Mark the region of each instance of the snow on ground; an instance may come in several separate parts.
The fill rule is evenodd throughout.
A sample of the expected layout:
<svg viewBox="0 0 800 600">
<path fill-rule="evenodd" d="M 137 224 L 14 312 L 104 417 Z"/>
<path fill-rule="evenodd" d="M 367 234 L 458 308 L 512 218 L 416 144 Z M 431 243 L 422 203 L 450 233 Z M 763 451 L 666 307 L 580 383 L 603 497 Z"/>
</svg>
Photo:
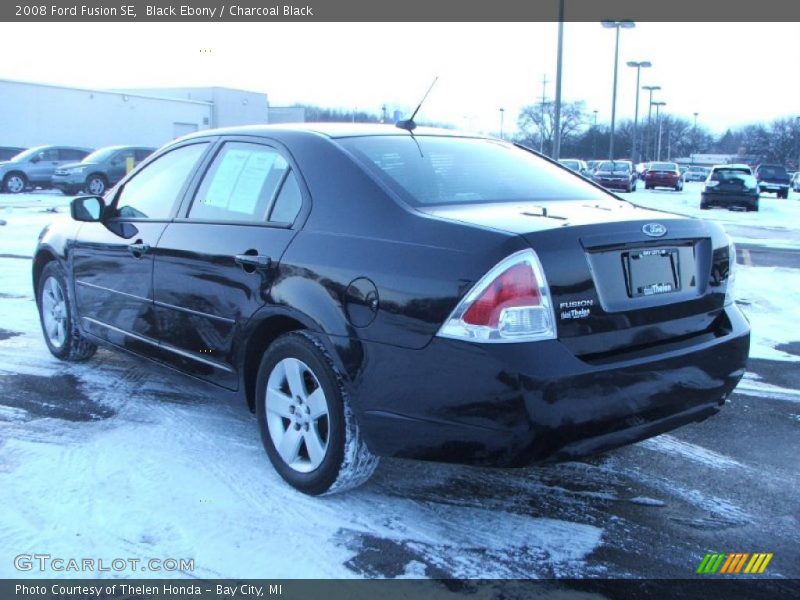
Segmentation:
<svg viewBox="0 0 800 600">
<path fill-rule="evenodd" d="M 778 199 L 772 194 L 760 196 L 758 212 L 732 211 L 720 208 L 700 210 L 700 195 L 704 184 L 697 182 L 686 182 L 683 192 L 675 192 L 667 189 L 643 190 L 641 181 L 640 188 L 635 194 L 619 194 L 624 199 L 629 200 L 641 206 L 673 212 L 699 218 L 706 218 L 715 220 L 726 225 L 743 225 L 779 229 L 796 229 L 800 223 L 800 194 L 791 191 L 788 199 Z M 796 240 L 796 246 L 800 248 L 800 240 Z"/>
<path fill-rule="evenodd" d="M 309 499 L 285 485 L 266 460 L 253 415 L 218 398 L 210 388 L 104 349 L 88 364 L 65 364 L 51 357 L 42 341 L 30 283 L 30 259 L 39 229 L 51 218 L 64 218 L 68 199 L 55 194 L 38 194 L 0 197 L 0 273 L 0 389 L 15 391 L 0 404 L 0 567 L 0 577 L 25 576 L 13 570 L 13 555 L 22 552 L 43 552 L 66 557 L 194 558 L 195 572 L 177 574 L 201 577 L 463 577 L 504 578 L 604 576 L 610 572 L 596 557 L 609 547 L 615 556 L 650 555 L 653 545 L 667 550 L 654 569 L 677 563 L 679 576 L 706 542 L 667 538 L 663 527 L 642 525 L 620 516 L 627 509 L 677 514 L 671 522 L 697 529 L 757 524 L 761 531 L 770 527 L 760 513 L 712 489 L 700 491 L 691 481 L 677 482 L 673 467 L 677 462 L 744 479 L 759 473 L 747 461 L 672 434 L 656 438 L 595 463 L 574 463 L 512 472 L 390 460 L 384 461 L 371 482 L 351 494 Z M 753 356 L 786 361 L 798 358 L 777 348 L 798 340 L 796 321 L 800 274 L 791 268 L 744 266 L 738 271 L 738 295 L 753 325 Z M 767 383 L 751 372 L 742 383 L 741 394 L 796 401 L 798 391 Z M 639 562 L 617 567 L 610 574 L 648 573 Z M 639 192 L 631 197 L 660 198 L 666 194 Z M 164 576 L 170 573 L 125 573 L 120 576 Z M 783 230 L 797 225 L 784 214 Z M 663 473 L 651 466 L 662 461 L 669 466 Z"/>
</svg>

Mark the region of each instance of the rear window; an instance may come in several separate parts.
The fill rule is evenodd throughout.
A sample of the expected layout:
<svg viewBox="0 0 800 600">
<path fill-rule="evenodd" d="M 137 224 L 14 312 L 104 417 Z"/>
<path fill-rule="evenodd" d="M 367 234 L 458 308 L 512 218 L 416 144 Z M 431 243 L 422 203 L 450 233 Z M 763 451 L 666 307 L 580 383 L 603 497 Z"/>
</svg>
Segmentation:
<svg viewBox="0 0 800 600">
<path fill-rule="evenodd" d="M 675 163 L 655 162 L 657 163 L 652 163 L 650 169 L 653 170 L 672 171 L 676 171 L 679 169 Z"/>
<path fill-rule="evenodd" d="M 631 164 L 627 162 L 611 161 L 603 161 L 597 168 L 598 171 L 605 171 L 623 173 L 631 173 Z"/>
<path fill-rule="evenodd" d="M 713 181 L 718 181 L 722 183 L 739 180 L 743 182 L 747 185 L 753 187 L 755 186 L 755 177 L 747 170 L 733 168 L 735 169 L 715 169 L 710 178 Z"/>
<path fill-rule="evenodd" d="M 597 198 L 600 191 L 573 174 L 527 151 L 504 142 L 492 140 L 435 136 L 396 135 L 344 138 L 336 141 L 354 155 L 365 168 L 412 205 L 558 200 L 576 199 L 583 200 Z"/>
<path fill-rule="evenodd" d="M 787 172 L 784 167 L 776 166 L 762 166 L 757 169 L 758 173 L 763 177 L 788 177 Z"/>
</svg>

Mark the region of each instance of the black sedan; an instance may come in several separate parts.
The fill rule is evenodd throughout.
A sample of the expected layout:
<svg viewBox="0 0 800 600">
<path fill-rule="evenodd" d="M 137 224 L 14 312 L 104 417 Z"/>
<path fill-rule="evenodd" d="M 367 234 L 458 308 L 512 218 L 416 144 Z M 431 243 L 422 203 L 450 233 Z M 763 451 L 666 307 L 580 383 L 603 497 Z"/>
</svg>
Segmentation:
<svg viewBox="0 0 800 600">
<path fill-rule="evenodd" d="M 502 141 L 432 130 L 356 125 L 234 128 L 192 134 L 158 151 L 103 198 L 83 197 L 72 201 L 72 220 L 44 229 L 33 261 L 33 280 L 46 344 L 56 357 L 74 361 L 90 359 L 99 344 L 139 355 L 216 385 L 219 391 L 240 399 L 255 411 L 266 453 L 283 479 L 305 493 L 318 494 L 351 488 L 369 478 L 380 455 L 510 467 L 586 455 L 646 438 L 717 413 L 742 376 L 749 348 L 749 326 L 731 298 L 732 245 L 717 224 L 635 207 L 533 152 Z"/>
</svg>

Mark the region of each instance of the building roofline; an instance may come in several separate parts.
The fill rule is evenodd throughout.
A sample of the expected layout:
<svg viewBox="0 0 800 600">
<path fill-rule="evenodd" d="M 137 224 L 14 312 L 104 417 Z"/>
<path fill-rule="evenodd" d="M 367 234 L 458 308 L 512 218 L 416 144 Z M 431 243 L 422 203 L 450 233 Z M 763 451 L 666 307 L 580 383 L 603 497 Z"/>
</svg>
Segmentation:
<svg viewBox="0 0 800 600">
<path fill-rule="evenodd" d="M 132 92 L 107 89 L 88 88 L 84 87 L 62 85 L 14 79 L 0 78 L 0 83 L 6 83 L 36 86 L 93 93 L 133 97 L 152 100 L 165 100 L 190 104 L 206 106 L 213 106 L 212 102 L 164 96 L 149 95 Z"/>
</svg>

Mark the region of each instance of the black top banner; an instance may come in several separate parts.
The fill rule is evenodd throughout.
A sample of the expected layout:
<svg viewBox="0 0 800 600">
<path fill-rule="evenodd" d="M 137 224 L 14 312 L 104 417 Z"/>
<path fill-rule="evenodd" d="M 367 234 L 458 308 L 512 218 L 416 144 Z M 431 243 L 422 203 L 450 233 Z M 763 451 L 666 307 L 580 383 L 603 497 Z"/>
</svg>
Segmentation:
<svg viewBox="0 0 800 600">
<path fill-rule="evenodd" d="M 162 21 L 210 22 L 214 21 L 259 22 L 279 21 L 356 22 L 533 22 L 557 21 L 563 9 L 563 21 L 627 20 L 655 22 L 775 22 L 800 21 L 800 2 L 793 0 L 760 0 L 756 2 L 742 2 L 726 0 L 494 0 L 481 2 L 473 0 L 300 0 L 293 4 L 271 0 L 232 0 L 228 3 L 210 0 L 14 0 L 0 3 L 0 21 L 52 22 L 85 21 L 107 22 Z"/>
</svg>

